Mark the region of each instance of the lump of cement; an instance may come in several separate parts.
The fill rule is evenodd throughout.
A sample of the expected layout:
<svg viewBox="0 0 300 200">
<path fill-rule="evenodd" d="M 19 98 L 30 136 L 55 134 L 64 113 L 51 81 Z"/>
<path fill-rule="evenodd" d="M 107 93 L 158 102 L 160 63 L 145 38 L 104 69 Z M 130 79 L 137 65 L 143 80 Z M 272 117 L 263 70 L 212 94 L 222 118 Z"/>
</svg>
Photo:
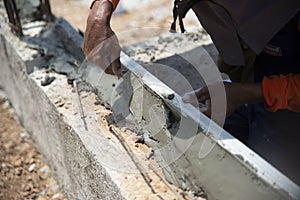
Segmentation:
<svg viewBox="0 0 300 200">
<path fill-rule="evenodd" d="M 66 60 L 62 59 L 57 59 L 57 60 L 50 64 L 49 68 L 60 74 L 66 75 L 69 76 L 73 76 L 71 77 L 75 76 L 76 72 L 73 65 L 69 64 Z"/>
<path fill-rule="evenodd" d="M 41 83 L 42 86 L 47 86 L 51 84 L 55 79 L 55 77 L 51 76 L 51 77 L 47 75 L 46 75 L 44 79 Z"/>
<path fill-rule="evenodd" d="M 38 9 L 40 5 L 40 0 L 16 0 L 16 4 L 17 8 L 19 11 L 20 18 L 23 18 L 34 19 L 36 15 L 37 17 L 38 11 L 39 13 Z"/>
</svg>

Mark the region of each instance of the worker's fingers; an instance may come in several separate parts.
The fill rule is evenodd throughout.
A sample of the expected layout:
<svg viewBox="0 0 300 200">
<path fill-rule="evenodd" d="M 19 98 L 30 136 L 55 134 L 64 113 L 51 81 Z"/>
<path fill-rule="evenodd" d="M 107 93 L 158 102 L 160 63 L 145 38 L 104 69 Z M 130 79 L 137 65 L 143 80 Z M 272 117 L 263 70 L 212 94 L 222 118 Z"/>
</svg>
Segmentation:
<svg viewBox="0 0 300 200">
<path fill-rule="evenodd" d="M 182 100 L 183 102 L 192 104 L 192 105 L 196 107 L 200 106 L 200 110 L 205 107 L 200 105 L 202 104 L 198 102 L 204 101 L 210 98 L 209 93 L 207 87 L 203 87 L 205 88 L 200 88 L 195 90 L 191 92 L 189 92 L 183 95 Z"/>
<path fill-rule="evenodd" d="M 211 117 L 211 102 L 208 98 L 205 102 L 205 104 L 199 103 L 199 110 L 206 115 L 206 116 Z"/>
<path fill-rule="evenodd" d="M 110 66 L 108 67 L 103 71 L 107 74 L 114 75 L 114 73 L 111 66 Z"/>
<path fill-rule="evenodd" d="M 207 87 L 204 87 L 198 90 L 196 90 L 196 93 L 195 93 L 199 101 L 204 101 L 210 98 L 209 92 Z"/>
<path fill-rule="evenodd" d="M 115 75 L 119 78 L 121 78 L 123 75 L 123 73 L 121 69 L 121 63 L 119 58 L 115 60 L 114 60 L 112 64 L 111 63 L 112 69 L 112 70 L 114 74 Z"/>
<path fill-rule="evenodd" d="M 195 106 L 196 107 L 198 103 L 198 101 L 197 97 L 195 93 L 195 91 L 193 91 L 191 92 L 185 93 L 182 98 L 182 101 L 185 103 L 189 103 Z"/>
<path fill-rule="evenodd" d="M 110 38 L 112 38 L 111 45 L 112 50 L 111 51 L 111 57 L 110 57 L 112 62 L 111 64 L 112 70 L 114 74 L 115 75 L 119 78 L 122 77 L 123 74 L 122 74 L 120 58 L 121 47 L 120 47 L 118 39 L 116 35 L 114 35 Z"/>
</svg>

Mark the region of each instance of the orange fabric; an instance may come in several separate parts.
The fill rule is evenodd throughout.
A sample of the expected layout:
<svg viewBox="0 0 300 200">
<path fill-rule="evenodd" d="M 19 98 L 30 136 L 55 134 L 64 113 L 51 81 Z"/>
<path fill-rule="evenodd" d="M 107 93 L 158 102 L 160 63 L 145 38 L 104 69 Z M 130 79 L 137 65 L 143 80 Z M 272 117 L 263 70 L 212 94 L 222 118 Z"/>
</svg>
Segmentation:
<svg viewBox="0 0 300 200">
<path fill-rule="evenodd" d="M 113 10 L 115 10 L 119 2 L 119 0 L 107 0 L 112 3 L 113 7 Z M 91 10 L 93 6 L 95 2 L 96 1 L 98 0 L 93 0 L 90 6 L 90 8 Z"/>
<path fill-rule="evenodd" d="M 264 78 L 262 82 L 262 89 L 263 95 L 265 102 L 265 108 L 271 112 L 275 112 L 281 109 L 286 109 L 297 112 L 300 112 L 300 74 L 290 74 L 286 76 L 282 75 L 277 76 L 265 77 Z"/>
</svg>

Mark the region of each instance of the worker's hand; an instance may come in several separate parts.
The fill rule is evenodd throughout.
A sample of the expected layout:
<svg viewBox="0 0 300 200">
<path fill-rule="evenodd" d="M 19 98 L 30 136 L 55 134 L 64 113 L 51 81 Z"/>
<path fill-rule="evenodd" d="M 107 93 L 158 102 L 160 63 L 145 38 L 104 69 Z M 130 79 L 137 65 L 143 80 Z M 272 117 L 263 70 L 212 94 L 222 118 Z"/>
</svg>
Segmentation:
<svg viewBox="0 0 300 200">
<path fill-rule="evenodd" d="M 95 2 L 91 11 L 88 17 L 83 46 L 83 50 L 88 60 L 89 61 L 94 63 L 104 69 L 106 73 L 114 75 L 121 77 L 122 75 L 120 59 L 120 55 L 121 49 L 119 42 L 115 34 L 112 30 L 110 26 L 110 21 L 113 10 L 113 6 L 109 1 L 105 0 L 100 0 Z"/>
<path fill-rule="evenodd" d="M 223 102 L 219 102 L 224 104 L 226 107 L 226 116 L 228 116 L 234 112 L 242 103 L 241 94 L 240 88 L 238 83 L 228 83 L 218 82 L 220 83 L 215 83 L 208 86 L 203 87 L 203 88 L 195 93 L 198 99 L 198 100 L 203 103 L 199 103 L 199 107 L 202 112 L 206 115 L 210 117 L 211 117 L 212 112 L 211 103 L 211 99 L 215 98 L 216 102 L 221 101 L 226 101 L 225 103 Z M 222 95 L 222 91 L 218 91 L 225 89 L 225 96 Z M 221 84 L 225 84 L 223 88 Z M 209 89 L 211 91 L 211 95 L 209 91 Z"/>
<path fill-rule="evenodd" d="M 210 117 L 212 113 L 211 103 L 211 99 L 213 99 L 217 102 L 223 103 L 226 107 L 226 116 L 228 116 L 234 112 L 240 105 L 245 104 L 257 103 L 258 102 L 263 102 L 261 84 L 257 83 L 227 83 L 219 82 L 217 83 L 211 84 L 200 89 L 195 92 L 197 98 L 199 102 L 199 107 L 201 112 Z M 224 94 L 221 90 L 225 89 L 225 97 L 221 94 Z M 189 97 L 183 96 L 183 101 Z M 225 103 L 220 101 L 226 101 Z M 217 104 L 212 106 L 218 106 Z M 224 84 L 224 87 L 221 85 Z"/>
</svg>

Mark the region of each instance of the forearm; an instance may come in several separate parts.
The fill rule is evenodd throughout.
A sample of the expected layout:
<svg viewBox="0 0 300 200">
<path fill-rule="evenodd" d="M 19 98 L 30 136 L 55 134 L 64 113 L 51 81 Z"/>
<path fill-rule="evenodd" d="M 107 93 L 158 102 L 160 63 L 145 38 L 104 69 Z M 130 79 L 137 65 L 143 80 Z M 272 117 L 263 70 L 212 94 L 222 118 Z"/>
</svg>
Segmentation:
<svg viewBox="0 0 300 200">
<path fill-rule="evenodd" d="M 99 44 L 114 35 L 114 33 L 111 28 L 110 25 L 110 21 L 113 11 L 113 7 L 111 3 L 107 0 L 97 0 L 92 3 L 90 12 L 87 20 L 87 24 L 85 33 L 84 37 L 83 50 L 86 56 L 88 56 L 93 49 Z"/>
<path fill-rule="evenodd" d="M 300 74 L 290 74 L 288 75 L 280 75 L 268 77 L 264 77 L 262 83 L 232 83 L 236 90 L 240 92 L 237 97 L 237 101 L 236 101 L 239 105 L 246 104 L 251 104 L 255 103 L 264 102 L 265 104 L 265 108 L 269 111 L 274 112 L 285 109 L 290 110 L 296 112 L 300 112 Z"/>
<path fill-rule="evenodd" d="M 239 94 L 235 94 L 237 97 L 237 101 L 239 105 L 248 104 L 252 104 L 262 102 L 264 101 L 262 91 L 262 87 L 260 83 L 233 83 L 231 84 L 235 85 L 236 89 L 235 91 L 239 91 Z"/>
</svg>

